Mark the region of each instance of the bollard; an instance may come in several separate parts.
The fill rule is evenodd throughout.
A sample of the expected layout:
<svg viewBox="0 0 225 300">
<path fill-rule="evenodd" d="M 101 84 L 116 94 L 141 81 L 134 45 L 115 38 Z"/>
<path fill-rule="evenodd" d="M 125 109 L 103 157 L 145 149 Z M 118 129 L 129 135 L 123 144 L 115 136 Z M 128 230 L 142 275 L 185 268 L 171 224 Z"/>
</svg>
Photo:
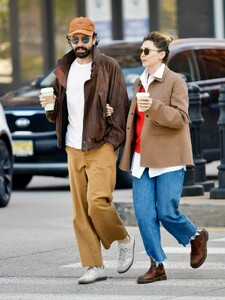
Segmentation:
<svg viewBox="0 0 225 300">
<path fill-rule="evenodd" d="M 205 193 L 215 186 L 215 183 L 212 181 L 207 181 L 206 174 L 206 161 L 203 157 L 202 140 L 202 127 L 204 120 L 202 116 L 201 110 L 201 106 L 200 89 L 198 85 L 190 84 L 188 85 L 189 103 L 189 115 L 191 120 L 190 129 L 194 162 L 195 166 L 195 180 L 196 184 L 199 184 L 203 186 Z"/>
<path fill-rule="evenodd" d="M 198 94 L 199 90 L 198 86 L 189 84 L 188 86 L 189 102 L 189 115 L 191 120 L 190 129 L 191 138 L 192 144 L 193 157 L 195 166 L 187 166 L 186 169 L 183 187 L 182 194 L 182 196 L 200 196 L 204 194 L 204 188 L 202 184 L 198 183 L 196 185 L 196 171 L 195 173 L 196 164 L 197 162 L 197 167 L 200 161 L 198 156 L 196 162 L 195 158 L 195 153 L 200 151 L 198 150 L 200 144 L 201 146 L 201 143 L 198 139 L 197 132 L 199 129 L 200 124 L 202 124 L 203 120 L 203 119 L 200 112 L 201 104 L 200 100 L 196 95 L 196 91 Z M 197 172 L 198 177 L 199 176 L 199 172 Z M 203 161 L 200 162 L 203 163 Z"/>
<path fill-rule="evenodd" d="M 225 85 L 222 85 L 220 89 L 220 93 L 218 101 L 219 103 L 220 111 L 220 115 L 217 123 L 219 127 L 220 147 L 220 156 L 221 164 L 217 167 L 218 171 L 218 188 L 212 188 L 210 191 L 210 199 L 225 199 Z"/>
<path fill-rule="evenodd" d="M 194 166 L 187 166 L 186 169 L 184 180 L 181 197 L 188 196 L 202 196 L 204 193 L 204 189 L 202 185 L 196 184 L 195 183 L 195 177 Z"/>
</svg>

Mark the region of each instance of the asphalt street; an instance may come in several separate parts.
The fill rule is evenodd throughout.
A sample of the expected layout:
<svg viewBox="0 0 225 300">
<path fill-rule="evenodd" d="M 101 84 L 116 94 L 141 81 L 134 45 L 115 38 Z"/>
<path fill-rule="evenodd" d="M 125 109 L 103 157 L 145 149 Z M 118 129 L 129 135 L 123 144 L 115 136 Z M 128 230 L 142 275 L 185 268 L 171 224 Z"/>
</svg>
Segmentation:
<svg viewBox="0 0 225 300">
<path fill-rule="evenodd" d="M 103 250 L 104 261 L 108 276 L 107 280 L 93 284 L 85 285 L 79 285 L 77 281 L 84 271 L 81 267 L 77 248 L 72 227 L 72 213 L 68 179 L 39 177 L 34 179 L 25 191 L 14 191 L 9 206 L 0 210 L 0 300 L 40 300 L 101 299 L 133 300 L 150 299 L 154 300 L 170 299 L 217 300 L 225 299 L 225 227 L 207 227 L 210 237 L 208 244 L 208 256 L 204 265 L 198 269 L 192 269 L 189 264 L 190 246 L 184 248 L 162 228 L 162 239 L 164 248 L 168 258 L 165 263 L 168 280 L 139 286 L 136 282 L 137 277 L 149 269 L 149 262 L 144 250 L 137 226 L 127 226 L 128 231 L 136 238 L 135 260 L 131 269 L 125 274 L 116 273 L 117 249 L 116 241 L 109 250 Z M 123 191 L 118 192 L 123 198 Z M 129 192 L 124 191 L 124 197 Z"/>
</svg>

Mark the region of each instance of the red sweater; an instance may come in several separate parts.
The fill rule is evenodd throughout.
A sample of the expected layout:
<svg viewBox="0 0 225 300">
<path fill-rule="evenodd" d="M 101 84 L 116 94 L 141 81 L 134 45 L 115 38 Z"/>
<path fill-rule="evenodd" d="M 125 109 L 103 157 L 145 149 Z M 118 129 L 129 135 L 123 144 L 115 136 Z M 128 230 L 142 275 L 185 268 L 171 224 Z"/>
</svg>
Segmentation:
<svg viewBox="0 0 225 300">
<path fill-rule="evenodd" d="M 140 148 L 141 134 L 144 122 L 144 112 L 139 112 L 138 109 L 137 104 L 136 107 L 135 113 L 136 121 L 136 134 L 135 147 L 134 151 L 138 153 L 140 153 Z M 145 90 L 143 86 L 142 85 L 141 92 L 145 92 Z"/>
</svg>

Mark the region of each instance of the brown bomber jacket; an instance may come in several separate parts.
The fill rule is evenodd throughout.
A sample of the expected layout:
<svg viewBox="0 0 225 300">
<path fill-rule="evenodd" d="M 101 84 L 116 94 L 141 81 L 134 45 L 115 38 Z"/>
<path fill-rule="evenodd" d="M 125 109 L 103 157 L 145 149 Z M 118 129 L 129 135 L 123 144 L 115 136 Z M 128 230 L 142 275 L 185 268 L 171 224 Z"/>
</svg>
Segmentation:
<svg viewBox="0 0 225 300">
<path fill-rule="evenodd" d="M 126 121 L 130 103 L 128 97 L 125 83 L 121 69 L 116 60 L 110 57 L 102 55 L 97 47 L 94 46 L 91 73 L 91 77 L 84 85 L 85 100 L 83 128 L 82 151 L 87 151 L 91 149 L 99 147 L 102 143 L 110 143 L 116 150 L 125 143 L 125 133 Z M 56 123 L 56 131 L 58 142 L 58 148 L 65 149 L 65 138 L 68 122 L 68 115 L 66 93 L 66 86 L 68 74 L 71 64 L 76 59 L 74 51 L 69 51 L 62 59 L 58 61 L 58 65 L 55 71 L 56 78 L 54 88 L 54 92 L 56 96 L 56 100 L 55 107 L 53 112 L 47 112 L 46 115 L 49 121 Z M 105 111 L 107 102 L 115 109 L 113 115 L 106 118 Z"/>
</svg>

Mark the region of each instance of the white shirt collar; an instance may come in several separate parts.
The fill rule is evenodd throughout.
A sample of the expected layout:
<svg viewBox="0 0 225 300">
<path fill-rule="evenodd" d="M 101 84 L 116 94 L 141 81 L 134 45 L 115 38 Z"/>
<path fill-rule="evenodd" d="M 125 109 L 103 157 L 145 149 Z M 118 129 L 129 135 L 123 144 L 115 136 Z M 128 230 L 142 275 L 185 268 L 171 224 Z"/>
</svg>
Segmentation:
<svg viewBox="0 0 225 300">
<path fill-rule="evenodd" d="M 144 86 L 145 91 L 149 91 L 148 90 L 149 85 L 153 82 L 155 78 L 160 78 L 160 80 L 163 76 L 163 74 L 165 69 L 165 65 L 163 62 L 160 67 L 156 70 L 154 74 L 149 76 L 148 70 L 146 67 L 145 69 L 141 75 L 140 78 L 141 81 L 143 86 Z"/>
</svg>

